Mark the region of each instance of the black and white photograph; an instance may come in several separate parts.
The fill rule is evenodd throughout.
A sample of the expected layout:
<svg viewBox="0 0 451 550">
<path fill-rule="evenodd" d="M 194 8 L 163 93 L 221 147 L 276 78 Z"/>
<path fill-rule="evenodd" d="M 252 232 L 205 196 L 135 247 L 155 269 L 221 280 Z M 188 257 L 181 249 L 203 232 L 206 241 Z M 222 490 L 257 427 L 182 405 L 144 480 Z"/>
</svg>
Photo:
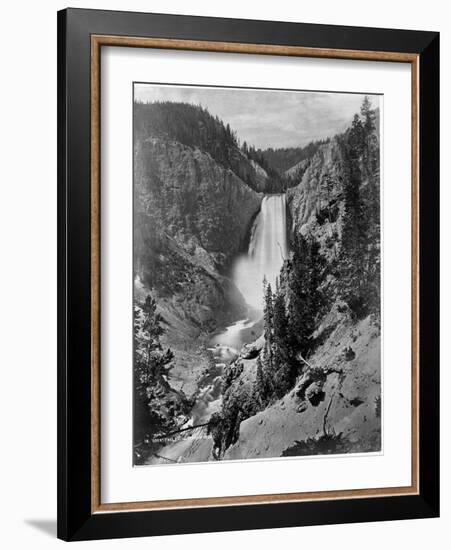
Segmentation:
<svg viewBox="0 0 451 550">
<path fill-rule="evenodd" d="M 8 550 L 61 550 L 62 542 L 83 542 L 82 550 L 99 550 L 101 544 L 122 550 L 266 550 L 283 549 L 347 550 L 356 544 L 365 550 L 446 548 L 451 525 L 451 399 L 447 396 L 451 383 L 451 214 L 451 100 L 451 26 L 446 2 L 402 4 L 384 0 L 364 8 L 358 0 L 310 2 L 218 2 L 89 0 L 34 2 L 3 4 L 2 156 L 2 345 L 2 547 Z"/>
<path fill-rule="evenodd" d="M 173 85 L 133 83 L 133 354 L 134 413 L 133 418 L 133 465 L 138 466 L 217 461 L 373 453 L 382 451 L 381 325 L 381 124 L 382 96 L 376 94 Z"/>
</svg>

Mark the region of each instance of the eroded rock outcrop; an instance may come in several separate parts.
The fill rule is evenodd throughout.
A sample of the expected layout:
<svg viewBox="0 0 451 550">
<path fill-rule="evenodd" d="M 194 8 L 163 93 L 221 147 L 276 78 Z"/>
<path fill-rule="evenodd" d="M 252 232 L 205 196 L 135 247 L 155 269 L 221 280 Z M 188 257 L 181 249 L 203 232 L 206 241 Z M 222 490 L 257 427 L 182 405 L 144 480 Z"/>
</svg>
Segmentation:
<svg viewBox="0 0 451 550">
<path fill-rule="evenodd" d="M 379 451 L 381 447 L 380 404 L 380 332 L 369 317 L 356 324 L 342 315 L 326 342 L 308 359 L 311 366 L 306 368 L 291 392 L 264 410 L 244 420 L 240 424 L 236 442 L 228 447 L 222 456 L 224 460 L 273 457 L 281 456 L 288 450 L 296 446 L 294 455 Z M 251 378 L 255 376 L 255 366 L 249 363 L 245 365 L 246 377 L 241 384 L 237 378 L 234 382 L 235 392 L 241 397 L 252 384 Z M 343 352 L 350 345 L 356 352 L 355 359 L 347 361 Z M 323 444 L 326 439 L 328 448 Z"/>
<path fill-rule="evenodd" d="M 218 164 L 209 154 L 168 139 L 150 137 L 137 144 L 135 155 L 135 206 L 134 249 L 136 274 L 145 288 L 156 288 L 159 304 L 166 308 L 170 317 L 177 317 L 186 324 L 208 331 L 239 316 L 244 309 L 244 301 L 236 288 L 226 275 L 232 259 L 247 246 L 246 241 L 252 221 L 260 207 L 262 195 L 249 188 L 235 173 Z"/>
<path fill-rule="evenodd" d="M 291 232 L 299 232 L 304 235 L 310 234 L 319 242 L 323 253 L 330 260 L 337 256 L 341 235 L 341 220 L 343 212 L 343 164 L 342 151 L 336 138 L 320 146 L 315 155 L 307 161 L 303 161 L 305 165 L 299 183 L 287 191 L 287 202 L 290 212 L 292 223 Z"/>
</svg>

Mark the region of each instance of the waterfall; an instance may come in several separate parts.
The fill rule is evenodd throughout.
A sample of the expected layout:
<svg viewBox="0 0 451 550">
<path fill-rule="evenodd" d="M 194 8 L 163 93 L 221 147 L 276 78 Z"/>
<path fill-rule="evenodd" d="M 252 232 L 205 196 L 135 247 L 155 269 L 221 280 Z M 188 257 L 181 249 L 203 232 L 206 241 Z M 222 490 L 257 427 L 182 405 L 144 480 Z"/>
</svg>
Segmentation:
<svg viewBox="0 0 451 550">
<path fill-rule="evenodd" d="M 215 359 L 215 364 L 221 374 L 223 366 L 228 362 L 237 357 L 243 345 L 254 341 L 261 333 L 261 329 L 253 329 L 261 320 L 261 313 L 263 309 L 263 282 L 264 276 L 273 288 L 288 251 L 286 225 L 286 199 L 285 194 L 271 194 L 263 197 L 260 211 L 257 216 L 252 227 L 248 252 L 236 260 L 233 272 L 233 280 L 249 306 L 248 317 L 235 322 L 214 336 L 211 341 L 212 348 L 207 348 L 212 352 Z M 211 413 L 216 411 L 220 405 L 222 397 L 216 393 L 216 378 L 210 385 L 206 384 L 204 388 L 206 399 L 205 409 L 193 412 L 192 421 L 196 423 L 205 421 Z M 218 380 L 222 379 L 218 374 Z"/>
<path fill-rule="evenodd" d="M 251 235 L 249 247 L 247 255 L 240 257 L 234 266 L 233 277 L 234 282 L 249 305 L 259 310 L 263 308 L 263 280 L 264 276 L 273 288 L 284 260 L 287 256 L 288 250 L 286 230 L 286 199 L 285 194 L 273 194 L 264 196 L 259 213 L 253 225 Z"/>
</svg>

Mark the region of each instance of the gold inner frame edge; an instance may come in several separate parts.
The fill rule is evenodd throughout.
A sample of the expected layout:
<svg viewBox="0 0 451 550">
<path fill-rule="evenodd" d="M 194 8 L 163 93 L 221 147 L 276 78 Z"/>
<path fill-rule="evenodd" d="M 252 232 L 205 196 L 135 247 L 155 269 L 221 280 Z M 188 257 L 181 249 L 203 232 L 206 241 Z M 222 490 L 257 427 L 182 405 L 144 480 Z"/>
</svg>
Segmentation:
<svg viewBox="0 0 451 550">
<path fill-rule="evenodd" d="M 91 288 L 91 513 L 102 513 L 124 511 L 155 510 L 279 503 L 395 496 L 419 494 L 419 268 L 419 55 L 410 53 L 351 50 L 258 44 L 102 35 L 91 35 L 91 89 L 90 94 L 91 118 Z M 100 162 L 101 147 L 100 138 L 100 83 L 101 79 L 100 52 L 102 46 L 133 47 L 144 48 L 269 55 L 409 63 L 411 67 L 411 123 L 412 127 L 411 146 L 411 166 L 412 258 L 411 273 L 412 295 L 412 386 L 411 390 L 412 412 L 411 428 L 412 432 L 412 477 L 410 486 L 310 492 L 180 499 L 133 502 L 101 503 L 100 446 L 100 249 L 100 217 L 101 185 Z"/>
</svg>

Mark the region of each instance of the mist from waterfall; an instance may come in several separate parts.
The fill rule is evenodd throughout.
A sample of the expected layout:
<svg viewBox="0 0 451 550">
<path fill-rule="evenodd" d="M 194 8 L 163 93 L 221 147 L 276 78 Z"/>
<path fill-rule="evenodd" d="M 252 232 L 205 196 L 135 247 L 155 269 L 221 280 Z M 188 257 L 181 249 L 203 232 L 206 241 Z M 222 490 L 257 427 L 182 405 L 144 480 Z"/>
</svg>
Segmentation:
<svg viewBox="0 0 451 550">
<path fill-rule="evenodd" d="M 263 309 L 263 277 L 274 287 L 275 283 L 288 252 L 286 224 L 286 194 L 272 194 L 263 197 L 260 211 L 253 225 L 251 234 L 248 255 L 239 257 L 234 267 L 233 276 L 234 282 L 244 297 L 248 305 L 259 310 Z"/>
</svg>

